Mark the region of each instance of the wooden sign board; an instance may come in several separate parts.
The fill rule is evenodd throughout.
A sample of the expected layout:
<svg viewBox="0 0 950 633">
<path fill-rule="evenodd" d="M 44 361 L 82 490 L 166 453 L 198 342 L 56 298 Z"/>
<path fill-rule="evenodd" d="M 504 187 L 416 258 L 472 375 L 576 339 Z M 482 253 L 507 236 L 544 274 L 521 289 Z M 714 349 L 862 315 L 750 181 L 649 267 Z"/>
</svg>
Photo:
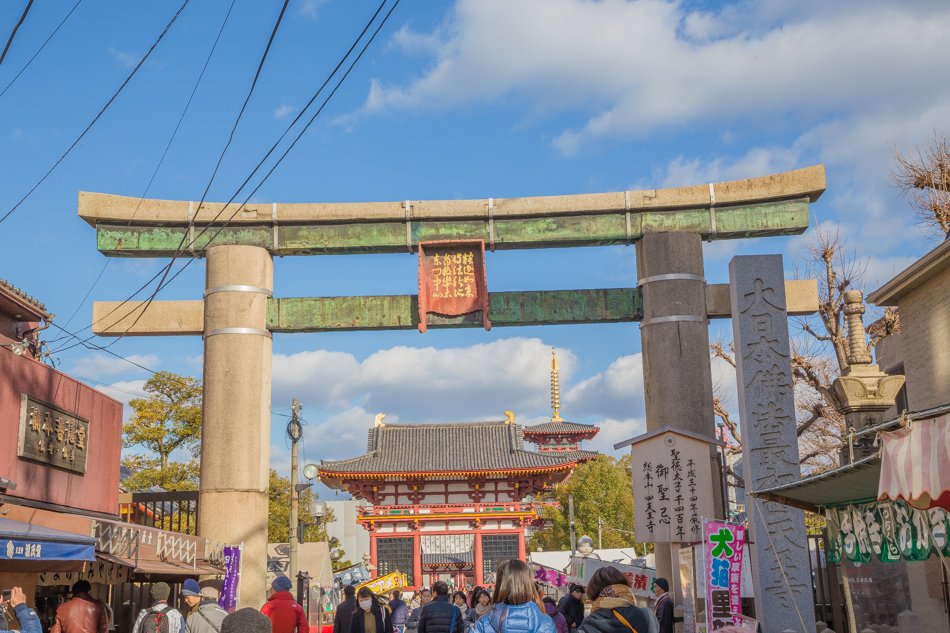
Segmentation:
<svg viewBox="0 0 950 633">
<path fill-rule="evenodd" d="M 665 427 L 622 444 L 631 446 L 634 499 L 634 523 L 635 539 L 639 542 L 668 543 L 689 543 L 702 541 L 702 518 L 714 516 L 713 482 L 719 479 L 713 477 L 709 446 L 717 441 L 671 427 Z"/>
<path fill-rule="evenodd" d="M 432 313 L 444 316 L 458 316 L 480 311 L 485 329 L 489 330 L 491 326 L 488 313 L 489 307 L 484 252 L 484 242 L 480 240 L 423 242 L 418 244 L 419 258 L 418 284 L 419 331 L 425 333 L 427 325 L 427 314 Z"/>
</svg>

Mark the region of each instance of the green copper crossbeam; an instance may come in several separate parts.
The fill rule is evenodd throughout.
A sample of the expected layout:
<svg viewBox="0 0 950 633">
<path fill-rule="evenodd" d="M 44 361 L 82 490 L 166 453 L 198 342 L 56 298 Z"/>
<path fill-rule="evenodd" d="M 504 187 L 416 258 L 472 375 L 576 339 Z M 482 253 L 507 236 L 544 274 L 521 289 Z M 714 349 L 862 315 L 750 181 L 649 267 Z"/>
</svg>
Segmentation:
<svg viewBox="0 0 950 633">
<path fill-rule="evenodd" d="M 419 323 L 418 298 L 414 294 L 388 296 L 277 298 L 269 300 L 267 314 L 267 328 L 273 332 L 310 332 L 372 330 L 400 330 L 416 329 Z M 493 327 L 640 321 L 642 317 L 641 292 L 635 288 L 499 292 L 490 292 L 490 318 Z M 458 317 L 428 316 L 428 328 L 482 327 L 480 313 Z"/>
<path fill-rule="evenodd" d="M 487 219 L 415 220 L 405 221 L 350 222 L 334 224 L 237 223 L 226 226 L 215 238 L 213 244 L 251 245 L 266 248 L 276 255 L 315 255 L 406 252 L 421 241 L 480 239 L 493 244 L 497 250 L 614 245 L 637 241 L 644 233 L 669 231 L 698 233 L 709 239 L 727 239 L 800 234 L 808 228 L 809 197 L 735 206 L 686 208 L 669 210 L 639 210 L 631 213 L 615 212 L 493 219 L 493 231 Z M 96 225 L 98 249 L 107 256 L 143 257 L 166 257 L 175 254 L 184 237 L 189 242 L 189 230 L 183 226 L 131 224 L 100 219 Z M 184 254 L 203 255 L 209 239 L 219 230 L 214 226 L 199 238 L 202 226 L 197 224 L 194 230 L 195 242 Z"/>
</svg>

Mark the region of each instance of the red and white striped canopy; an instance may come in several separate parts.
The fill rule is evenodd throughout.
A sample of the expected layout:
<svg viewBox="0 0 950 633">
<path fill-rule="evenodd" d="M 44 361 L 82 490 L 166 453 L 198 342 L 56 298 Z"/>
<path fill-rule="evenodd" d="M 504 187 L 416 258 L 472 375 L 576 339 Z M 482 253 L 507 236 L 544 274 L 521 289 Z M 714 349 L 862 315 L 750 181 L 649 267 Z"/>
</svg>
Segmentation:
<svg viewBox="0 0 950 633">
<path fill-rule="evenodd" d="M 943 415 L 936 418 L 912 421 L 904 428 L 891 432 L 881 432 L 881 466 L 878 501 L 902 499 L 919 510 L 940 507 L 950 511 L 950 415 Z"/>
</svg>

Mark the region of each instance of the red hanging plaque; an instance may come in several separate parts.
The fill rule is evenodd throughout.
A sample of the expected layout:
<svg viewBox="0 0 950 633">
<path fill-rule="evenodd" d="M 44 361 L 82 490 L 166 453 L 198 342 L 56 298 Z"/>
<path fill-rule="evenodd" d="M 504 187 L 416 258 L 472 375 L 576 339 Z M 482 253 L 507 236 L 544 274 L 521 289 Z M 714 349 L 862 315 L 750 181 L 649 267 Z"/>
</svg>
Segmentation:
<svg viewBox="0 0 950 633">
<path fill-rule="evenodd" d="M 427 315 L 431 313 L 443 316 L 459 316 L 481 311 L 485 330 L 490 330 L 488 290 L 484 256 L 484 240 L 466 240 L 461 241 L 424 242 L 418 243 L 419 259 L 419 331 L 425 333 L 427 328 Z"/>
</svg>

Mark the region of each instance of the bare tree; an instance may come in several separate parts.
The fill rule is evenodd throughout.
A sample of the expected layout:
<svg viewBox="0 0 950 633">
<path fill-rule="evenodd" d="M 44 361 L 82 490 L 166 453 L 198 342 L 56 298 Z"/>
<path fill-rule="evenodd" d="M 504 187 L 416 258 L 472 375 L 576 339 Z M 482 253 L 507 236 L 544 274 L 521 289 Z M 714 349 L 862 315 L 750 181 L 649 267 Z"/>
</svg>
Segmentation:
<svg viewBox="0 0 950 633">
<path fill-rule="evenodd" d="M 812 471 L 827 470 L 837 465 L 837 456 L 846 439 L 847 431 L 845 419 L 838 411 L 831 389 L 832 382 L 849 367 L 844 294 L 860 283 L 866 267 L 846 251 L 839 233 L 818 230 L 813 235 L 800 277 L 818 279 L 819 305 L 817 315 L 795 320 L 802 336 L 792 336 L 791 359 L 793 386 L 796 402 L 800 460 L 805 468 Z M 714 389 L 713 409 L 716 416 L 739 446 L 742 440 L 739 426 L 723 401 L 721 389 Z M 897 327 L 897 312 L 889 308 L 876 322 L 866 351 L 869 356 L 875 345 Z M 710 345 L 712 358 L 719 358 L 735 368 L 733 344 L 717 341 Z"/>
<path fill-rule="evenodd" d="M 925 148 L 917 148 L 910 153 L 903 153 L 898 148 L 893 148 L 896 167 L 892 175 L 895 184 L 909 197 L 917 221 L 928 233 L 941 240 L 950 238 L 950 146 L 945 135 L 936 131 Z"/>
</svg>

